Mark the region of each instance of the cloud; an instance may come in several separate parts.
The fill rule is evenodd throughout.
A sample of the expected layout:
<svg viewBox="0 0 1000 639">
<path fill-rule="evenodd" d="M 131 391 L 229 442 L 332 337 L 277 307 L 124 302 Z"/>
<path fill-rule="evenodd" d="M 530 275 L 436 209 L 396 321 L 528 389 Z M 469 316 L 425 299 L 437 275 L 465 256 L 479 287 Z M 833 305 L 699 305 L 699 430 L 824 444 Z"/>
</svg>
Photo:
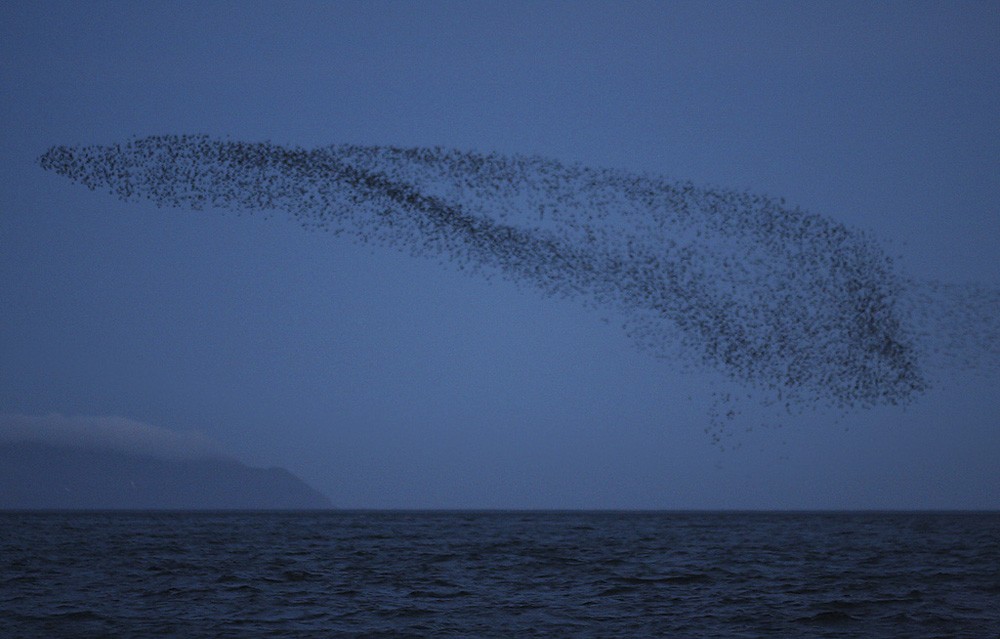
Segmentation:
<svg viewBox="0 0 1000 639">
<path fill-rule="evenodd" d="M 176 431 L 117 416 L 83 416 L 69 417 L 54 413 L 43 416 L 11 415 L 0 415 L 0 442 L 34 442 L 102 450 L 110 450 L 132 454 L 168 459 L 186 459 L 222 456 L 216 444 L 200 433 L 189 431 Z"/>
</svg>

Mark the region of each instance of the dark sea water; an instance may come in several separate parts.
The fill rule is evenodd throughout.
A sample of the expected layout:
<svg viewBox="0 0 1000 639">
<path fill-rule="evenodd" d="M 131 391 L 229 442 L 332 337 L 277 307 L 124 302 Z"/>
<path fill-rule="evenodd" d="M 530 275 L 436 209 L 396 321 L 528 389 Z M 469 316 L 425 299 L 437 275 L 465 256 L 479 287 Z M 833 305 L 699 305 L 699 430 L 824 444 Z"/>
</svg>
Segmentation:
<svg viewBox="0 0 1000 639">
<path fill-rule="evenodd" d="M 761 513 L 322 512 L 318 513 L 7 513 L 0 513 L 0 637 L 906 637 L 1000 638 L 1000 514 L 922 513 L 789 514 Z"/>
</svg>

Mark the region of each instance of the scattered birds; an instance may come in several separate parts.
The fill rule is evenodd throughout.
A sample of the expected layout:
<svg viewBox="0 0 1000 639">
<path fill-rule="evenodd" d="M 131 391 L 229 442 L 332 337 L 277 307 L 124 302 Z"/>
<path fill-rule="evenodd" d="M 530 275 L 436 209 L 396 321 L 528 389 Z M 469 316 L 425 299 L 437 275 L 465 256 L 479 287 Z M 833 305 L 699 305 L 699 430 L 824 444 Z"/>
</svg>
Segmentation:
<svg viewBox="0 0 1000 639">
<path fill-rule="evenodd" d="M 928 388 L 924 358 L 929 333 L 919 317 L 922 308 L 941 305 L 941 285 L 922 304 L 913 305 L 912 282 L 898 274 L 891 259 L 871 236 L 771 197 L 622 171 L 573 165 L 539 157 L 476 153 L 439 148 L 339 145 L 310 149 L 218 139 L 198 134 L 143 137 L 108 146 L 54 147 L 39 158 L 40 166 L 96 190 L 105 190 L 124 200 L 146 199 L 167 207 L 285 212 L 304 228 L 395 248 L 488 276 L 496 275 L 618 314 L 638 347 L 685 364 L 711 367 L 735 382 L 769 394 L 777 403 L 825 405 L 843 409 L 910 402 Z M 982 290 L 975 320 L 990 352 L 996 353 L 997 294 Z M 739 412 L 723 405 L 712 408 L 715 422 L 735 419 Z M 967 326 L 956 333 L 968 339 Z"/>
</svg>

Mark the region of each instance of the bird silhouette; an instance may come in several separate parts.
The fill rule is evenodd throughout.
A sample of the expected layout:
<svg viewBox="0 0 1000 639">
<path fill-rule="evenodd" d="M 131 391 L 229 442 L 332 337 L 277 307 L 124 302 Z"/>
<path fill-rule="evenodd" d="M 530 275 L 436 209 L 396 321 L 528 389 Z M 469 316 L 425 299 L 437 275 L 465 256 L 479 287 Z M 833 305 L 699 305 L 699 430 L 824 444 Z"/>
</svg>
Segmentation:
<svg viewBox="0 0 1000 639">
<path fill-rule="evenodd" d="M 310 149 L 218 139 L 195 135 L 167 135 L 132 139 L 119 145 L 50 148 L 39 160 L 42 167 L 93 189 L 105 190 L 124 200 L 148 199 L 161 206 L 284 212 L 304 228 L 400 249 L 415 256 L 435 257 L 469 272 L 500 275 L 544 292 L 615 310 L 625 318 L 625 329 L 640 347 L 657 354 L 712 368 L 749 387 L 776 391 L 780 399 L 850 407 L 908 402 L 926 389 L 919 322 L 913 322 L 914 307 L 901 303 L 909 285 L 877 241 L 832 219 L 788 205 L 783 200 L 743 191 L 700 187 L 688 181 L 569 164 L 534 156 L 511 156 L 434 148 L 340 145 Z M 985 315 L 977 320 L 986 327 L 995 353 L 996 322 Z M 720 412 L 731 420 L 736 411 Z"/>
</svg>

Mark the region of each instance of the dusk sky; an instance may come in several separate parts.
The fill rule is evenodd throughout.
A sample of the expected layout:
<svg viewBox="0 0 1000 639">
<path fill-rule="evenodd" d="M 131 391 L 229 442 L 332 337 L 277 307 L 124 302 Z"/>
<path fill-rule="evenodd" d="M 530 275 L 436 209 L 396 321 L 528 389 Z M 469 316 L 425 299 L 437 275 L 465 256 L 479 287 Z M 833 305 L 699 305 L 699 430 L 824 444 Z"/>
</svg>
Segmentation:
<svg viewBox="0 0 1000 639">
<path fill-rule="evenodd" d="M 109 423 L 178 432 L 252 464 L 286 467 L 346 508 L 874 509 L 1000 509 L 1000 306 L 1000 3 L 736 2 L 424 2 L 244 3 L 8 2 L 0 10 L 0 302 L 0 423 Z M 55 146 L 105 145 L 176 133 L 309 149 L 347 143 L 542 156 L 564 164 L 613 169 L 771 196 L 874 238 L 915 292 L 944 283 L 963 294 L 902 306 L 904 324 L 914 327 L 929 388 L 901 406 L 831 408 L 805 403 L 788 412 L 760 404 L 758 393 L 681 348 L 669 358 L 635 345 L 617 309 L 554 296 L 510 278 L 465 272 L 454 261 L 303 229 L 283 212 L 243 212 L 164 207 L 89 190 L 39 166 L 39 157 Z M 738 414 L 718 426 L 719 396 L 739 397 Z M 955 319 L 948 336 L 924 315 Z"/>
</svg>

